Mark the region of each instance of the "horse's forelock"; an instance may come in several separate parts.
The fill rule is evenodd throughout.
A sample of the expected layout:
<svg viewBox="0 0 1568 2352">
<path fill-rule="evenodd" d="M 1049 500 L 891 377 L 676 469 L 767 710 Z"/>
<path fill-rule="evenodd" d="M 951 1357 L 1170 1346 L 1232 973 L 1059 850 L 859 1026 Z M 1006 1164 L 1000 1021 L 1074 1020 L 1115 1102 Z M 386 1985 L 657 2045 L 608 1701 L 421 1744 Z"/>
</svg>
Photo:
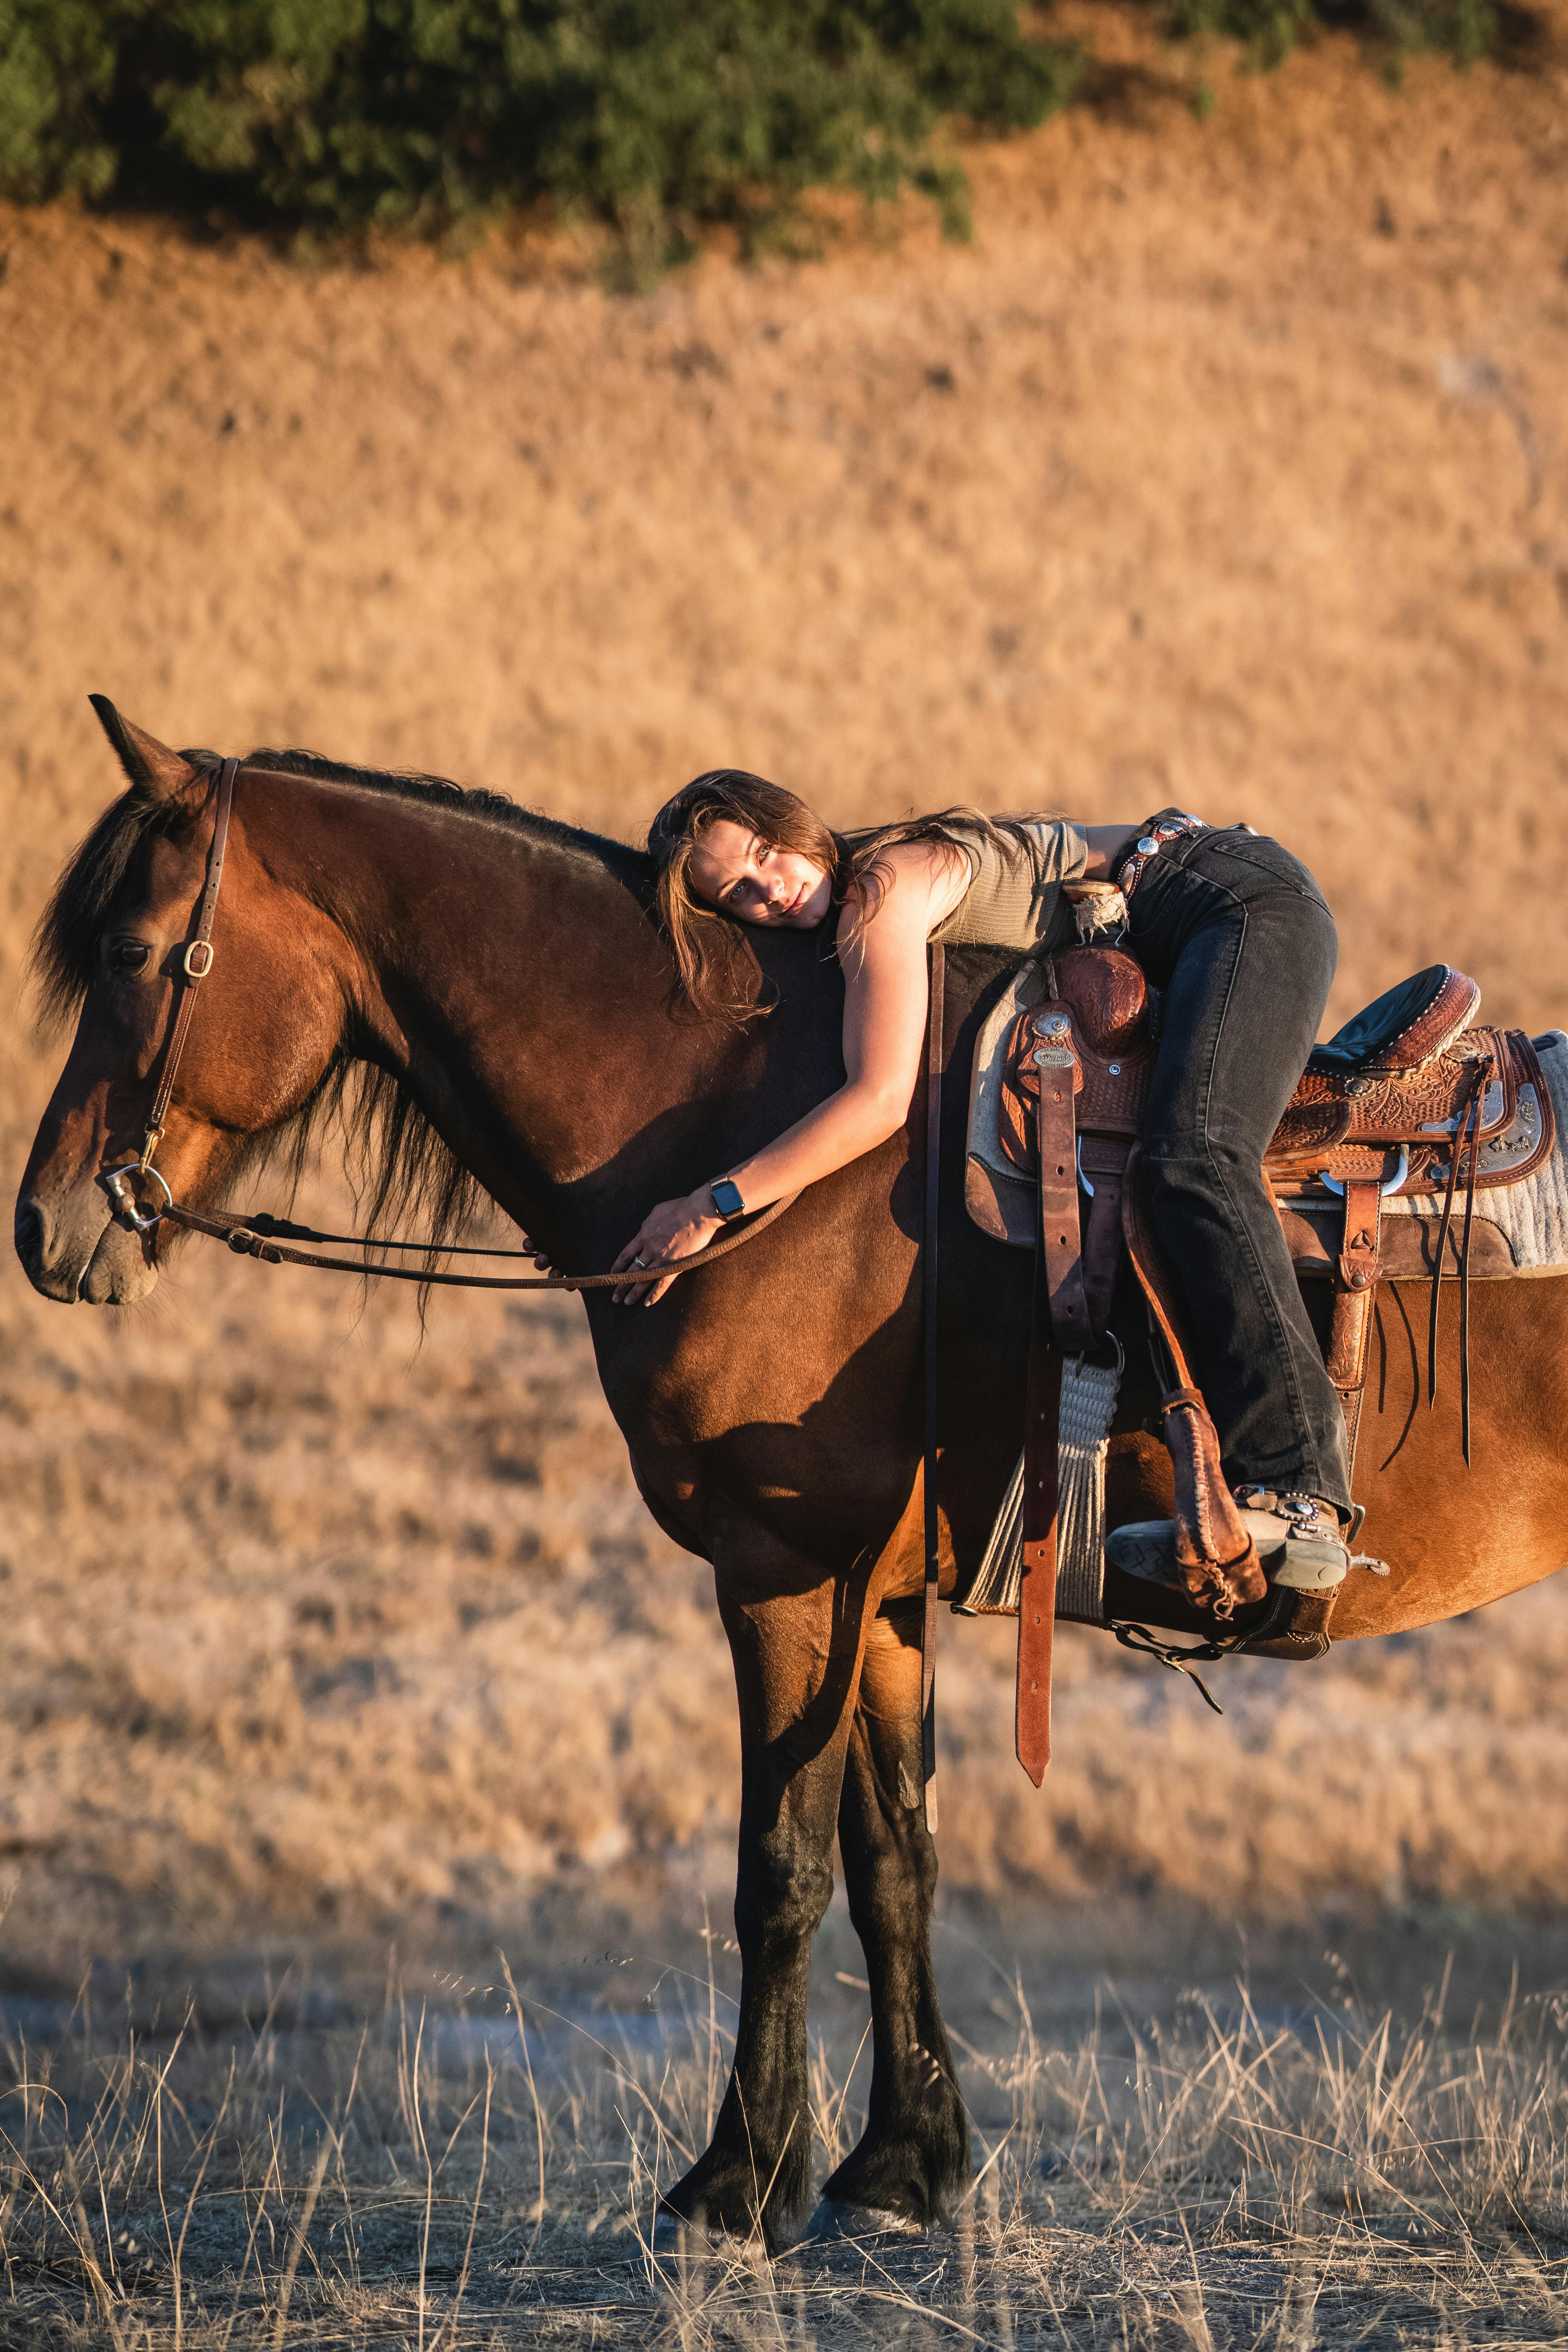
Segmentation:
<svg viewBox="0 0 1568 2352">
<path fill-rule="evenodd" d="M 95 971 L 99 940 L 136 854 L 147 838 L 170 828 L 172 813 L 132 788 L 121 795 L 99 818 L 73 853 L 57 884 L 33 936 L 30 966 L 47 1023 L 66 1020 L 77 1011 Z"/>
<path fill-rule="evenodd" d="M 28 962 L 46 1026 L 69 1019 L 79 1008 L 95 971 L 99 940 L 137 853 L 147 840 L 173 833 L 189 815 L 187 803 L 161 798 L 132 783 L 100 814 L 68 858 L 33 934 Z M 202 785 L 220 764 L 219 754 L 195 747 L 179 754 L 195 772 Z"/>
</svg>

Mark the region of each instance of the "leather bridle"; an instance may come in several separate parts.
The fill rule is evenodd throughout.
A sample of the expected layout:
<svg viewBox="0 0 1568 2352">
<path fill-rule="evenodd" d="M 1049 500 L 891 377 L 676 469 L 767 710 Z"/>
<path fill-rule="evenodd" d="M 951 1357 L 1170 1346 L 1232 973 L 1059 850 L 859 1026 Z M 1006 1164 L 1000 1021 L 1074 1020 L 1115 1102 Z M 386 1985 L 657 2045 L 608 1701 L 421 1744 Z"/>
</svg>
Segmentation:
<svg viewBox="0 0 1568 2352">
<path fill-rule="evenodd" d="M 198 1213 L 177 1202 L 165 1179 L 152 1161 L 163 1131 L 201 982 L 210 974 L 215 959 L 211 935 L 220 891 L 236 782 L 243 762 L 226 758 L 216 780 L 214 825 L 203 888 L 175 977 L 179 995 L 141 1153 L 97 1179 L 112 1201 L 117 1222 L 145 1234 L 164 1223 L 225 1241 L 231 1250 L 268 1264 L 287 1264 L 434 1286 L 506 1290 L 545 1289 L 575 1291 L 637 1285 L 639 1271 L 575 1276 L 489 1276 L 383 1265 L 365 1255 L 356 1260 L 291 1247 L 277 1237 L 337 1244 L 361 1250 L 513 1259 L 537 1257 L 536 1250 L 486 1249 L 415 1240 L 328 1234 L 259 1212 L 247 1218 L 222 1211 Z M 756 1213 L 748 1223 L 686 1258 L 650 1266 L 639 1277 L 649 1281 L 668 1271 L 689 1272 L 714 1262 L 748 1242 L 783 1213 L 799 1194 L 789 1194 Z M 163 1206 L 146 1212 L 130 1189 L 135 1178 L 151 1178 L 163 1195 Z"/>
</svg>

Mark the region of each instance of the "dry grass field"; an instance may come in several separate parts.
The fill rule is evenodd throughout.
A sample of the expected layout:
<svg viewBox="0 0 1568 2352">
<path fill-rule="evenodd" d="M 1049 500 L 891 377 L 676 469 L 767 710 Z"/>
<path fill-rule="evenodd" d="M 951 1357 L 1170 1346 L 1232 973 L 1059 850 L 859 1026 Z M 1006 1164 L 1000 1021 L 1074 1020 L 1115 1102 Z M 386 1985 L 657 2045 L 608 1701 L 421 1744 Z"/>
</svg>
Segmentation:
<svg viewBox="0 0 1568 2352">
<path fill-rule="evenodd" d="M 642 1515 L 573 1303 L 437 1304 L 423 1343 L 408 1300 L 239 1265 L 198 1244 L 135 1317 L 48 1307 L 0 1263 L 1 1938 L 0 2343 L 995 2344 L 1536 2343 L 1564 2327 L 1563 1910 L 1568 1881 L 1568 1596 L 1550 1585 L 1464 1622 L 1295 1668 L 1226 1668 L 1221 1723 L 1180 1682 L 1087 1634 L 1063 1640 L 1058 1759 L 1040 1797 L 1012 1763 L 1007 1628 L 953 1624 L 943 1661 L 942 1964 L 990 2170 L 972 2217 L 941 2242 L 754 2261 L 645 2250 L 652 2195 L 722 2075 L 727 1915 L 738 1774 L 732 1695 L 706 1576 Z M 0 212 L 0 1129 L 16 1174 L 61 1051 L 30 1032 L 24 946 L 59 859 L 116 784 L 89 689 L 177 744 L 287 744 L 449 774 L 631 836 L 687 774 L 725 760 L 776 774 L 844 822 L 956 799 L 1131 819 L 1167 800 L 1282 833 L 1315 866 L 1342 921 L 1337 1013 L 1437 955 L 1478 972 L 1491 1015 L 1541 1028 L 1568 1016 L 1568 75 L 1414 64 L 1395 94 L 1331 39 L 1272 79 L 1217 74 L 1215 117 L 1194 120 L 1188 67 L 1100 11 L 1100 102 L 973 161 L 976 243 L 942 247 L 924 222 L 827 236 L 819 262 L 739 270 L 719 251 L 641 299 L 605 295 L 588 250 L 518 231 L 462 257 L 396 251 L 315 270 L 143 223 Z M 837 1910 L 823 1933 L 819 2126 L 825 2149 L 855 2127 L 858 1953 Z M 505 1946 L 537 2044 L 528 2074 L 496 1949 Z M 330 1166 L 303 1206 L 341 1207 Z"/>
<path fill-rule="evenodd" d="M 1220 2001 L 1190 1991 L 1153 2024 L 1131 2018 L 1111 1996 L 1066 2046 L 1040 2029 L 1023 1988 L 1000 1979 L 989 2052 L 961 2060 L 980 2166 L 975 2197 L 948 2231 L 805 2242 L 770 2264 L 752 2245 L 655 2234 L 656 2195 L 706 2137 L 729 2063 L 728 2005 L 711 1980 L 666 1986 L 653 2021 L 605 2021 L 564 2032 L 531 2000 L 489 2024 L 395 2000 L 355 2029 L 302 2036 L 264 2015 L 243 2035 L 214 2038 L 189 2025 L 142 2044 L 80 2009 L 44 2063 L 13 2039 L 0 2342 L 135 2347 L 250 2345 L 680 2347 L 680 2352 L 847 2352 L 865 2346 L 1103 2347 L 1189 2352 L 1228 2347 L 1544 2346 L 1562 2337 L 1568 2086 L 1561 2003 L 1524 2000 L 1484 2023 L 1447 2016 L 1444 1986 L 1402 2024 L 1365 2011 L 1352 1993 L 1274 2013 L 1237 1986 Z M 813 2128 L 830 2161 L 851 2140 L 858 2040 L 845 2028 L 820 2035 L 812 2068 Z"/>
</svg>

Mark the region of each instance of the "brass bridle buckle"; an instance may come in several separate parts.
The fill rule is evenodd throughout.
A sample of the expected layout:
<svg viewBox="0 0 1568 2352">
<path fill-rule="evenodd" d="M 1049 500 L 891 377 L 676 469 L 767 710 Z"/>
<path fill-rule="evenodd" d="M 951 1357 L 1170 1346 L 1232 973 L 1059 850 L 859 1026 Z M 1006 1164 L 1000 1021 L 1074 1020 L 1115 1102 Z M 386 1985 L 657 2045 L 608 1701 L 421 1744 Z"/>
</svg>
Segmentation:
<svg viewBox="0 0 1568 2352">
<path fill-rule="evenodd" d="M 210 940 L 197 940 L 185 947 L 182 963 L 182 970 L 186 979 L 194 983 L 205 979 L 212 968 L 214 958 L 214 950 Z M 199 966 L 192 961 L 199 955 L 203 960 Z"/>
<path fill-rule="evenodd" d="M 100 1171 L 96 1180 L 108 1194 L 112 1203 L 115 1221 L 142 1234 L 151 1231 L 161 1223 L 167 1210 L 174 1207 L 172 1192 L 157 1169 L 134 1157 L 112 1171 Z M 127 1181 L 139 1174 L 152 1178 L 164 1195 L 165 1209 L 155 1209 L 150 1215 L 143 1213 Z"/>
</svg>

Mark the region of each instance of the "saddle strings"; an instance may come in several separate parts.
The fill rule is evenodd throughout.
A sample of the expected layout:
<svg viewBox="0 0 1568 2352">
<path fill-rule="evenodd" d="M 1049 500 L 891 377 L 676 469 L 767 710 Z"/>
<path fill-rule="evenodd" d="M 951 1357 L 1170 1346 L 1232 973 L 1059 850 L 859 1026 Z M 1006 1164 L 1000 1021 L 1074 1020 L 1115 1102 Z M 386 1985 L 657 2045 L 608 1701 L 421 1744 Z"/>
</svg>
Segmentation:
<svg viewBox="0 0 1568 2352">
<path fill-rule="evenodd" d="M 1461 1427 L 1463 1454 L 1468 1468 L 1471 1459 L 1470 1392 L 1468 1353 L 1468 1267 L 1473 1213 L 1479 1171 L 1480 1129 L 1486 1082 L 1491 1065 L 1490 1054 L 1478 1058 L 1469 1091 L 1457 1114 L 1431 1284 L 1428 1336 L 1428 1407 L 1436 1405 L 1438 1328 L 1441 1289 L 1461 1158 L 1468 1154 L 1465 1206 L 1459 1246 Z"/>
<path fill-rule="evenodd" d="M 1486 1072 L 1490 1062 L 1483 1063 L 1472 1099 L 1472 1115 L 1465 1213 L 1460 1250 L 1460 1360 L 1462 1452 L 1467 1469 L 1471 1465 L 1470 1385 L 1468 1354 L 1469 1296 L 1468 1288 L 1471 1229 L 1479 1168 L 1479 1144 Z"/>
</svg>

